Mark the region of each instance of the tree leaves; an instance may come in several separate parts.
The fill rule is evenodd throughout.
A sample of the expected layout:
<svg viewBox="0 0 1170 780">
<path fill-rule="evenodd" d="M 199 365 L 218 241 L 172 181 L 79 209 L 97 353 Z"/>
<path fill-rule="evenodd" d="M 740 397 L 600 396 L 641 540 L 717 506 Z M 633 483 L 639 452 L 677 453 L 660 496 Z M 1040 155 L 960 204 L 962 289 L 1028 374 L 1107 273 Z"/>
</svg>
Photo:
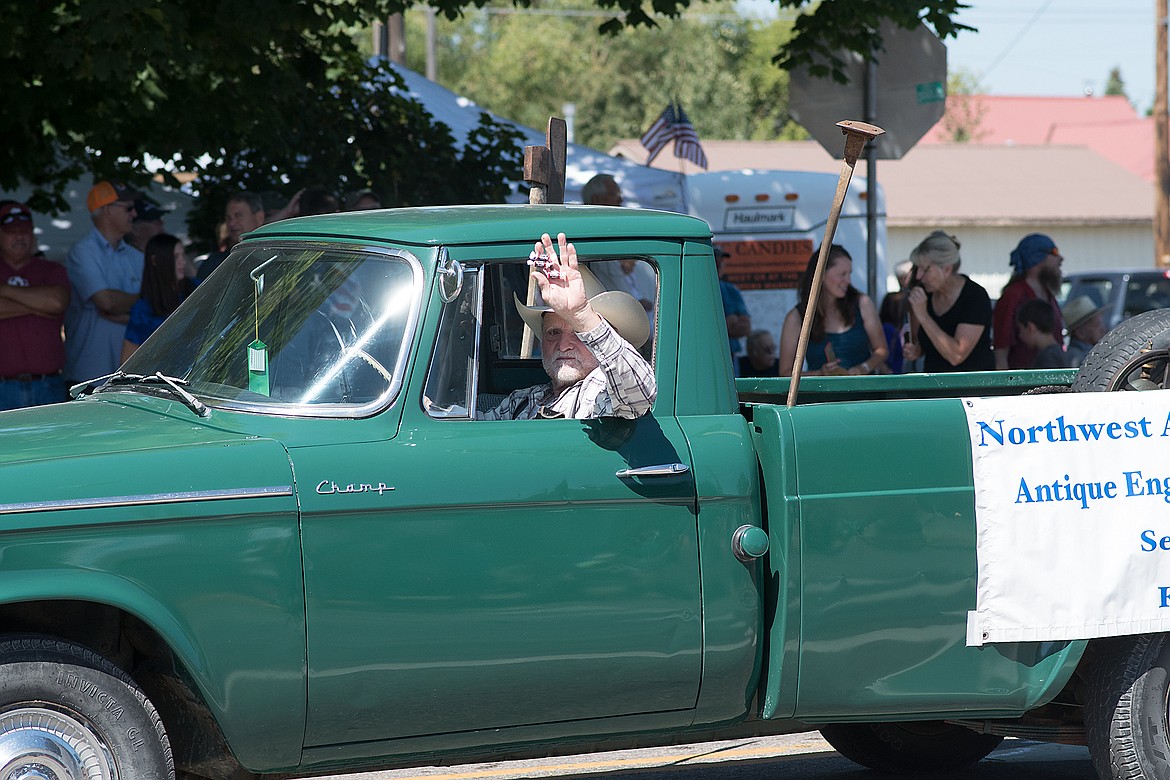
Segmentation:
<svg viewBox="0 0 1170 780">
<path fill-rule="evenodd" d="M 350 33 L 379 4 L 354 0 L 255 0 L 245 6 L 225 0 L 148 0 L 133 4 L 103 0 L 68 0 L 30 4 L 0 0 L 6 19 L 0 37 L 10 51 L 4 90 L 6 109 L 0 116 L 0 187 L 11 190 L 28 183 L 35 187 L 31 206 L 50 212 L 64 208 L 63 188 L 84 172 L 145 182 L 161 159 L 175 171 L 199 175 L 193 186 L 204 198 L 195 215 L 208 236 L 228 192 L 246 188 L 290 194 L 309 184 L 340 190 L 375 186 L 388 205 L 499 200 L 505 178 L 518 179 L 521 154 L 514 136 L 493 124 L 484 125 L 473 152 L 464 160 L 448 132 L 411 99 L 381 94 L 387 75 L 367 66 Z M 419 165 L 419 149 L 426 147 L 426 166 Z"/>
<path fill-rule="evenodd" d="M 31 205 L 42 212 L 63 209 L 65 187 L 84 172 L 145 182 L 163 160 L 167 177 L 182 172 L 199 175 L 193 187 L 206 196 L 198 218 L 210 223 L 229 191 L 245 188 L 289 194 L 310 183 L 338 190 L 374 186 L 388 204 L 452 203 L 500 199 L 506 178 L 518 179 L 521 151 L 504 127 L 485 121 L 462 152 L 418 104 L 377 87 L 383 76 L 365 65 L 353 30 L 413 3 L 400 0 L 143 0 L 130 4 L 108 0 L 0 0 L 0 44 L 8 52 L 0 120 L 0 188 L 35 187 Z M 622 54 L 610 39 L 609 66 L 617 88 L 609 92 L 594 78 L 583 82 L 586 109 L 579 131 L 586 142 L 639 132 L 670 98 L 688 105 L 727 105 L 716 126 L 695 117 L 699 133 L 759 137 L 787 125 L 781 95 L 772 110 L 745 96 L 761 87 L 780 90 L 785 83 L 756 74 L 747 86 L 722 77 L 710 65 L 755 48 L 733 24 L 716 26 L 684 38 L 669 55 L 679 78 L 638 78 L 651 70 L 646 51 Z M 944 37 L 964 28 L 951 19 L 962 5 L 956 0 L 820 0 L 775 0 L 783 8 L 799 10 L 792 37 L 781 45 L 777 62 L 790 67 L 845 47 L 869 50 L 883 15 L 910 27 L 922 18 Z M 692 4 L 686 0 L 580 0 L 583 7 L 614 12 L 601 29 L 645 37 L 634 42 L 662 53 L 660 20 L 678 16 Z M 533 74 L 524 106 L 541 117 L 515 116 L 537 127 L 561 108 L 564 81 L 539 72 L 534 52 L 519 48 L 509 67 Z M 608 54 L 592 34 L 553 40 L 557 54 L 579 64 Z M 452 19 L 487 0 L 435 0 L 436 11 Z"/>
</svg>

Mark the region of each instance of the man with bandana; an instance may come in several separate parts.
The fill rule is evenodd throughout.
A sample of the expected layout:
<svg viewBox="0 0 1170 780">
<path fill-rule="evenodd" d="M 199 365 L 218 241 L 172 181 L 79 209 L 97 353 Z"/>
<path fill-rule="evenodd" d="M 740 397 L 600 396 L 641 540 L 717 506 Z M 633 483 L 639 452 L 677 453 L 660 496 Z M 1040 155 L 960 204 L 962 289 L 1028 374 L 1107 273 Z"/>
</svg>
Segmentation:
<svg viewBox="0 0 1170 780">
<path fill-rule="evenodd" d="M 1063 343 L 1063 321 L 1057 297 L 1062 279 L 1061 266 L 1063 259 L 1052 239 L 1047 235 L 1035 233 L 1024 237 L 1010 255 L 1010 263 L 1013 268 L 1013 276 L 1003 289 L 994 309 L 993 322 L 993 344 L 996 369 L 1019 369 L 1032 367 L 1038 351 L 1019 339 L 1016 327 L 1017 310 L 1025 301 L 1037 299 L 1047 301 L 1054 313 L 1053 335 L 1058 343 Z"/>
</svg>

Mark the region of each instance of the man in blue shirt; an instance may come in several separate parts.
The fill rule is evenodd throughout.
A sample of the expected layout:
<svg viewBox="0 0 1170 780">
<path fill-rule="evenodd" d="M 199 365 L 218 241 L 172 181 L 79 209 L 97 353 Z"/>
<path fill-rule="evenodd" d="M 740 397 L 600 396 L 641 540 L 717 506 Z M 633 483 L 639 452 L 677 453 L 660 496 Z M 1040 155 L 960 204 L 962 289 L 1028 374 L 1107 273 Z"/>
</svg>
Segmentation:
<svg viewBox="0 0 1170 780">
<path fill-rule="evenodd" d="M 719 284 L 729 341 L 729 349 L 733 358 L 743 352 L 743 338 L 751 333 L 751 318 L 740 292 L 734 284 L 722 278 L 722 266 L 725 259 L 731 254 L 717 245 L 715 251 L 717 274 L 720 278 Z M 733 366 L 737 366 L 737 361 L 733 360 Z"/>
<path fill-rule="evenodd" d="M 121 350 L 130 309 L 140 296 L 144 255 L 124 240 L 131 231 L 135 211 L 134 200 L 141 195 L 118 182 L 100 181 L 88 192 L 87 203 L 95 229 L 71 248 L 66 261 L 72 292 L 65 319 L 66 347 L 65 377 L 68 383 L 83 381 L 114 373 L 120 365 Z"/>
</svg>

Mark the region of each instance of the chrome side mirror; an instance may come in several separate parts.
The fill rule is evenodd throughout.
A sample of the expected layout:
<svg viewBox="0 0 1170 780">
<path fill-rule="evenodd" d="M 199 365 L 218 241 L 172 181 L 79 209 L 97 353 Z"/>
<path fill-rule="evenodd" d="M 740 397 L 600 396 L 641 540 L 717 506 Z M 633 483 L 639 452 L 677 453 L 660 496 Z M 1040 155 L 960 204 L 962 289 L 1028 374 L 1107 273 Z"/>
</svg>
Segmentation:
<svg viewBox="0 0 1170 780">
<path fill-rule="evenodd" d="M 437 270 L 439 276 L 438 287 L 441 300 L 448 304 L 454 301 L 460 294 L 463 284 L 464 271 L 460 263 L 451 259 L 446 248 L 442 247 L 439 251 Z"/>
</svg>

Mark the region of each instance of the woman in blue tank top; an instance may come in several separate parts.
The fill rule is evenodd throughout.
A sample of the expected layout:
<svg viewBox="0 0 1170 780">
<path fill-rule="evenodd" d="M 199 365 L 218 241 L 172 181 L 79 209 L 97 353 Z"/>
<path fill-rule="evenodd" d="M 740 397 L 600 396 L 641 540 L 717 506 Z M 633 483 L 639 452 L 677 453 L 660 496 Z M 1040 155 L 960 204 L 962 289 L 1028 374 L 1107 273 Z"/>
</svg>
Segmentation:
<svg viewBox="0 0 1170 780">
<path fill-rule="evenodd" d="M 871 299 L 851 285 L 852 258 L 842 246 L 834 244 L 830 248 L 821 283 L 821 289 L 811 328 L 810 339 L 806 354 L 807 374 L 817 375 L 848 374 L 854 375 L 888 371 L 885 366 L 888 349 L 876 308 Z M 810 294 L 818 253 L 814 252 L 801 279 L 798 304 L 785 317 L 781 334 L 780 376 L 791 376 L 801 328 Z"/>
</svg>

